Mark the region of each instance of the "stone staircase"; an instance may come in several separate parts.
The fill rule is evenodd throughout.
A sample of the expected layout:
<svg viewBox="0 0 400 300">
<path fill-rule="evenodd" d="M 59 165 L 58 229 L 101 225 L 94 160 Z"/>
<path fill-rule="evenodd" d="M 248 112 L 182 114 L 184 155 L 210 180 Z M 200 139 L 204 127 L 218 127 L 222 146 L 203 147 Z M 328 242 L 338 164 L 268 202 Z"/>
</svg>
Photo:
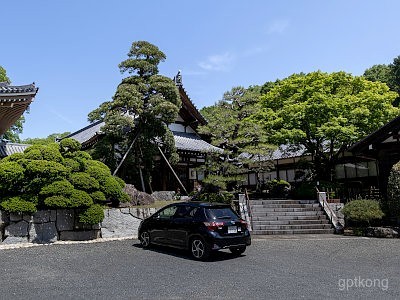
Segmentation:
<svg viewBox="0 0 400 300">
<path fill-rule="evenodd" d="M 323 210 L 316 200 L 287 200 L 270 199 L 266 200 L 250 200 L 250 207 L 252 214 L 252 235 L 275 235 L 298 234 L 324 234 L 333 233 L 334 230 Z"/>
</svg>

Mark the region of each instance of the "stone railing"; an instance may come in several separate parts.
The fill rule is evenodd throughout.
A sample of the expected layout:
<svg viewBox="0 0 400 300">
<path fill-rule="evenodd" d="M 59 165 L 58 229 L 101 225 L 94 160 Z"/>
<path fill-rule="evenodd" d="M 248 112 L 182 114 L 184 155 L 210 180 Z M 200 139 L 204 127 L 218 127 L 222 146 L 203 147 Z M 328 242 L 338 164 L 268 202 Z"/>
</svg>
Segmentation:
<svg viewBox="0 0 400 300">
<path fill-rule="evenodd" d="M 78 221 L 78 216 L 81 210 L 77 209 L 67 209 L 47 210 L 39 211 L 32 215 L 9 213 L 0 210 L 0 243 L 6 244 L 25 243 L 52 243 L 61 240 L 90 240 L 100 238 L 115 238 L 128 237 L 135 238 L 137 235 L 137 230 L 142 219 L 152 215 L 157 209 L 119 208 L 104 209 L 105 214 L 105 218 L 100 224 L 92 225 L 86 225 Z"/>
</svg>

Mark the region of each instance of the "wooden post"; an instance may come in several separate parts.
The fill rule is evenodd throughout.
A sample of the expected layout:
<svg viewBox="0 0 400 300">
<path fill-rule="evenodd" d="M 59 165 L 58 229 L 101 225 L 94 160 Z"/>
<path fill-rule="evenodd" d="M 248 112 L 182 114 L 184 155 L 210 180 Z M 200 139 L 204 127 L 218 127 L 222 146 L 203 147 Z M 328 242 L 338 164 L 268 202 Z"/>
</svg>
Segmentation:
<svg viewBox="0 0 400 300">
<path fill-rule="evenodd" d="M 130 146 L 127 151 L 124 155 L 122 159 L 113 173 L 113 176 L 115 176 L 119 170 L 126 158 L 129 152 L 130 152 L 140 133 L 140 129 L 138 129 L 134 138 Z"/>
<path fill-rule="evenodd" d="M 162 151 L 160 147 L 158 147 L 158 149 L 172 172 L 179 183 L 183 190 L 186 194 L 187 196 L 188 194 L 188 193 L 185 187 L 182 183 L 181 181 L 172 167 L 166 157 Z"/>
</svg>

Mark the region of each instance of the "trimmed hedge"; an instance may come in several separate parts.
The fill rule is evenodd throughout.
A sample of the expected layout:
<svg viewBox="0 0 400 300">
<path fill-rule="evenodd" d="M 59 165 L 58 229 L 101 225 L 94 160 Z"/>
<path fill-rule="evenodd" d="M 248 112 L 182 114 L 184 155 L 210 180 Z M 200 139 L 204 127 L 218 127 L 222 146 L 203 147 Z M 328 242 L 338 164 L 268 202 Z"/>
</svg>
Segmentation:
<svg viewBox="0 0 400 300">
<path fill-rule="evenodd" d="M 86 224 L 93 225 L 100 223 L 104 218 L 104 211 L 101 205 L 97 204 L 94 204 L 87 209 L 79 215 L 79 221 Z"/>
<path fill-rule="evenodd" d="M 366 200 L 354 200 L 348 203 L 343 207 L 342 211 L 346 219 L 355 222 L 364 223 L 368 223 L 374 220 L 378 220 L 383 218 L 384 214 L 381 209 L 378 201 L 365 199 Z"/>
<path fill-rule="evenodd" d="M 109 199 L 113 204 L 130 200 L 121 188 L 126 184 L 120 179 L 112 176 L 107 166 L 101 162 L 92 160 L 89 154 L 81 150 L 81 145 L 76 141 L 69 139 L 65 139 L 60 144 L 36 145 L 28 147 L 25 152 L 12 155 L 0 161 L 0 195 L 1 207 L 7 211 L 32 213 L 38 208 L 42 209 L 51 208 L 82 208 L 87 209 L 97 203 L 103 203 Z M 87 219 L 100 221 L 92 216 L 92 212 L 88 210 Z M 100 209 L 96 206 L 93 211 Z"/>
<path fill-rule="evenodd" d="M 77 173 L 72 173 L 69 179 L 75 188 L 82 190 L 89 191 L 94 191 L 99 190 L 100 186 L 98 181 L 87 173 L 81 172 L 75 172 Z"/>
<path fill-rule="evenodd" d="M 37 211 L 35 203 L 28 201 L 24 200 L 23 198 L 19 196 L 14 196 L 16 197 L 11 197 L 8 199 L 0 203 L 1 208 L 6 211 L 8 212 L 19 213 L 27 213 L 32 214 L 36 212 Z"/>
</svg>

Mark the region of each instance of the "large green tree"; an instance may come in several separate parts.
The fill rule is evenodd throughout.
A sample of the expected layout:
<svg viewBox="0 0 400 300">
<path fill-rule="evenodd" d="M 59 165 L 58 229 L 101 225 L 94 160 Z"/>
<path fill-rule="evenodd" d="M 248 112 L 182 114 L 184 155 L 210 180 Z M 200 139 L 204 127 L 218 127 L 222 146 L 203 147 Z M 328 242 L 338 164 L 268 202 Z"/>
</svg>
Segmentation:
<svg viewBox="0 0 400 300">
<path fill-rule="evenodd" d="M 315 175 L 317 179 L 332 179 L 332 170 L 340 152 L 356 141 L 364 137 L 380 127 L 399 114 L 399 108 L 393 107 L 392 102 L 397 97 L 396 93 L 389 91 L 387 85 L 377 82 L 371 82 L 362 77 L 355 77 L 344 72 L 338 72 L 330 74 L 318 71 L 307 74 L 295 74 L 279 82 L 267 93 L 261 97 L 260 108 L 255 118 L 262 124 L 269 135 L 271 142 L 277 144 L 289 144 L 298 148 L 302 148 L 313 157 Z"/>
<path fill-rule="evenodd" d="M 393 105 L 398 106 L 400 103 L 400 55 L 399 57 L 394 58 L 392 64 L 382 64 L 374 65 L 366 70 L 363 75 L 367 79 L 371 81 L 379 81 L 387 84 L 391 91 L 393 91 L 399 94 L 395 100 Z"/>
<path fill-rule="evenodd" d="M 133 144 L 119 173 L 127 181 L 142 186 L 136 180 L 141 176 L 147 183 L 151 180 L 150 176 L 154 161 L 154 156 L 159 154 L 158 146 L 164 151 L 172 162 L 178 159 L 172 134 L 167 125 L 175 121 L 181 105 L 179 93 L 175 83 L 169 78 L 158 74 L 158 64 L 165 60 L 166 56 L 157 46 L 145 41 L 138 41 L 133 43 L 128 54 L 128 58 L 120 63 L 119 67 L 122 73 L 128 72 L 131 76 L 127 77 L 119 84 L 112 100 L 103 103 L 95 110 L 89 114 L 89 121 L 93 122 L 100 120 L 106 122 L 102 129 L 106 136 L 94 147 L 93 156 L 103 160 L 114 171 L 123 156 Z"/>
<path fill-rule="evenodd" d="M 246 88 L 238 86 L 233 88 L 224 94 L 222 100 L 212 106 L 200 110 L 207 120 L 209 124 L 199 127 L 200 132 L 211 137 L 211 143 L 219 148 L 223 149 L 223 153 L 219 153 L 215 156 L 208 156 L 213 160 L 208 162 L 208 170 L 209 174 L 205 181 L 211 183 L 219 183 L 219 186 L 223 188 L 230 184 L 239 184 L 243 179 L 243 175 L 247 172 L 249 165 L 258 174 L 268 168 L 265 163 L 266 159 L 271 153 L 271 147 L 267 142 L 266 137 L 260 125 L 254 122 L 250 122 L 248 118 L 255 113 L 257 109 L 256 104 L 260 95 L 261 88 L 259 86 Z"/>
<path fill-rule="evenodd" d="M 19 134 L 21 134 L 23 130 L 23 124 L 25 120 L 24 116 L 21 116 L 17 121 L 16 123 L 12 125 L 10 129 L 5 132 L 3 136 L 4 139 L 9 140 L 13 142 L 18 142 L 20 141 L 19 136 Z M 7 76 L 6 71 L 1 65 L 0 68 L 0 82 L 4 82 L 9 83 L 11 82 L 9 78 Z"/>
</svg>

